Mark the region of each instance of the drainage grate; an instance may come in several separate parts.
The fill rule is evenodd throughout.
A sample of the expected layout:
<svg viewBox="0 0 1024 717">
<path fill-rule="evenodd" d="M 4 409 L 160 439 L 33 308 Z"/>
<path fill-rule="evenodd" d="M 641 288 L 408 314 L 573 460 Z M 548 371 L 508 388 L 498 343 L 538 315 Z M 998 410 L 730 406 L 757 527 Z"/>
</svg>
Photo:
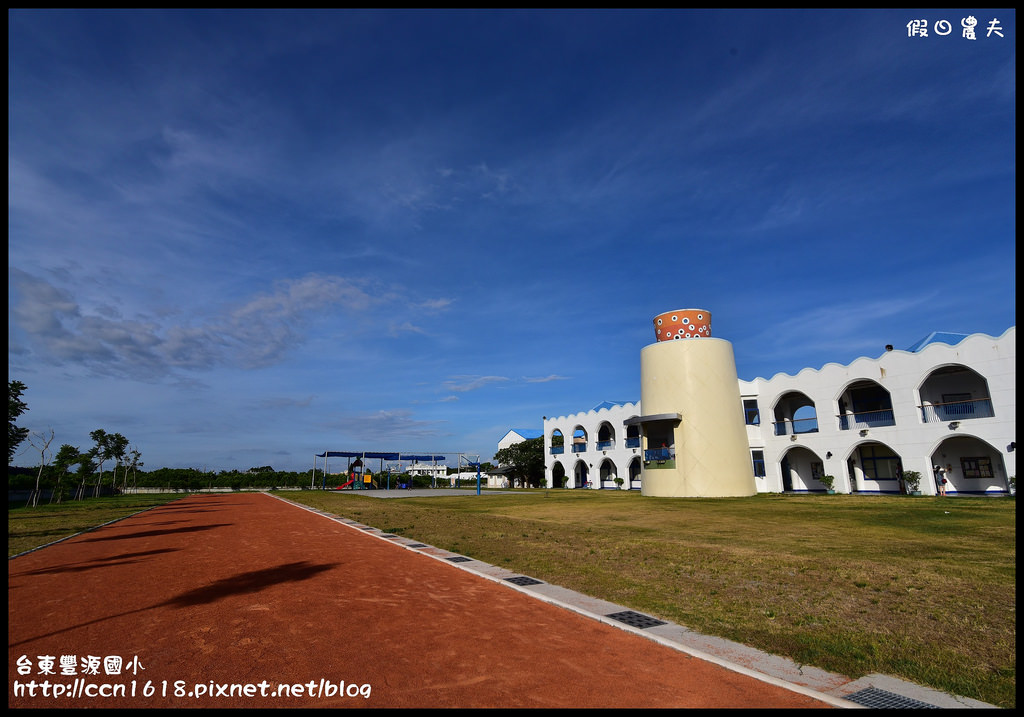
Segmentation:
<svg viewBox="0 0 1024 717">
<path fill-rule="evenodd" d="M 405 547 L 414 548 L 420 548 L 429 547 L 425 544 L 419 543 L 415 543 L 413 544 L 409 544 Z"/>
<path fill-rule="evenodd" d="M 605 616 L 635 627 L 642 629 L 659 625 L 663 625 L 667 623 L 646 615 L 631 611 L 624 611 L 611 614 Z"/>
<path fill-rule="evenodd" d="M 541 581 L 524 576 L 505 578 L 504 580 L 520 586 L 543 584 Z"/>
<path fill-rule="evenodd" d="M 399 537 L 399 536 L 392 534 L 383 534 L 379 537 L 390 538 L 395 538 Z"/>
<path fill-rule="evenodd" d="M 473 560 L 467 557 L 461 556 L 456 556 L 454 557 L 445 558 L 452 562 L 467 562 Z"/>
<path fill-rule="evenodd" d="M 879 689 L 871 687 L 846 696 L 845 699 L 869 708 L 939 708 L 936 706 Z"/>
<path fill-rule="evenodd" d="M 375 530 L 377 529 L 371 526 L 358 526 L 363 530 Z"/>
</svg>

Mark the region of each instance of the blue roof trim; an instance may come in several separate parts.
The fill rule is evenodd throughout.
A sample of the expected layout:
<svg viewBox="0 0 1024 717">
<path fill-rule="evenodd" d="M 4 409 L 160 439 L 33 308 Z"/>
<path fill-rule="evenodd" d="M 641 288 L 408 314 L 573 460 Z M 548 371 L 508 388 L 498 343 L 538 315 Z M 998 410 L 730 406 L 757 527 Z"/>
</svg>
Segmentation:
<svg viewBox="0 0 1024 717">
<path fill-rule="evenodd" d="M 543 437 L 543 430 L 531 429 L 510 429 L 510 432 L 514 432 L 526 439 L 531 439 Z"/>
<path fill-rule="evenodd" d="M 932 343 L 944 343 L 952 346 L 956 345 L 968 337 L 968 334 L 964 334 L 948 332 L 933 332 L 905 350 L 909 352 L 918 352 L 926 346 Z"/>
<path fill-rule="evenodd" d="M 610 409 L 614 407 L 624 405 L 627 403 L 634 403 L 636 402 L 614 401 L 604 401 L 590 410 L 597 411 L 603 409 Z"/>
</svg>

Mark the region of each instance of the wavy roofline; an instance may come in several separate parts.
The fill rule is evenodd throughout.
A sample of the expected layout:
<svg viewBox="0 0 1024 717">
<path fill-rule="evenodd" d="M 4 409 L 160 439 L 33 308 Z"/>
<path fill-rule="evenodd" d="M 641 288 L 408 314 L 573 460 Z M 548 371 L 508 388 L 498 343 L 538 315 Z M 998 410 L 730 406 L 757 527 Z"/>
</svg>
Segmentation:
<svg viewBox="0 0 1024 717">
<path fill-rule="evenodd" d="M 910 351 L 903 349 L 894 349 L 890 352 L 886 352 L 878 357 L 860 356 L 845 364 L 834 362 L 827 362 L 819 368 L 806 367 L 794 374 L 779 372 L 768 378 L 761 376 L 748 380 L 740 380 L 750 384 L 758 380 L 771 381 L 779 377 L 785 377 L 796 378 L 807 372 L 820 373 L 830 366 L 835 366 L 841 368 L 849 367 L 860 361 L 879 361 L 886 355 L 890 353 L 915 354 L 921 355 L 936 347 L 940 350 L 948 350 L 977 339 L 985 339 L 999 341 L 1003 339 L 1010 333 L 1015 331 L 1015 325 L 1008 328 L 1001 334 L 996 336 L 982 332 L 978 332 L 966 335 L 964 339 L 954 345 L 941 342 L 929 343 L 917 351 Z"/>
<path fill-rule="evenodd" d="M 551 417 L 546 420 L 551 421 L 568 420 L 578 416 L 591 416 L 589 415 L 599 416 L 601 412 L 610 413 L 614 409 L 621 409 L 630 406 L 635 407 L 640 403 L 639 398 L 637 401 L 617 404 L 609 408 L 605 407 L 596 410 L 592 409 L 562 416 Z"/>
</svg>

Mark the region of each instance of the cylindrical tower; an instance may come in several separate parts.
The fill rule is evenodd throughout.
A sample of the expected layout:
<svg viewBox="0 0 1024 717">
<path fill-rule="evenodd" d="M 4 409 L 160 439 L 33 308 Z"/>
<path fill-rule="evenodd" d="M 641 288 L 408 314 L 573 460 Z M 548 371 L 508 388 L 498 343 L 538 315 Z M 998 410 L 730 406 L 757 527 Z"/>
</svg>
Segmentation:
<svg viewBox="0 0 1024 717">
<path fill-rule="evenodd" d="M 655 318 L 656 342 L 641 350 L 641 404 L 644 415 L 632 420 L 640 424 L 645 444 L 641 491 L 643 495 L 666 497 L 718 497 L 755 495 L 756 490 L 746 433 L 732 343 L 710 336 L 711 316 L 706 310 L 688 309 L 662 314 Z"/>
</svg>

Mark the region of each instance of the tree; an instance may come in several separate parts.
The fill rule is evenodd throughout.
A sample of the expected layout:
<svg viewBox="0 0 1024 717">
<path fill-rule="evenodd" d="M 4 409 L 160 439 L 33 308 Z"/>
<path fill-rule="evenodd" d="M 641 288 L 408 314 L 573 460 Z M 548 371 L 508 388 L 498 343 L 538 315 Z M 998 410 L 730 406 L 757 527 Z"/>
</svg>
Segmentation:
<svg viewBox="0 0 1024 717">
<path fill-rule="evenodd" d="M 94 448 L 90 451 L 90 457 L 98 459 L 99 463 L 99 472 L 97 480 L 94 487 L 94 497 L 99 495 L 102 482 L 104 462 L 112 457 L 111 450 L 110 439 L 105 431 L 100 429 L 90 432 L 90 436 L 95 444 Z"/>
<path fill-rule="evenodd" d="M 77 472 L 79 477 L 79 480 L 75 496 L 75 500 L 83 500 L 85 496 L 86 481 L 97 467 L 94 461 L 96 454 L 95 448 L 79 456 L 78 468 Z"/>
<path fill-rule="evenodd" d="M 117 470 L 124 461 L 125 455 L 129 442 L 124 436 L 118 433 L 108 434 L 109 456 L 115 460 L 115 467 L 113 473 L 112 486 L 116 491 L 117 483 Z M 127 479 L 127 466 L 125 472 L 125 483 Z"/>
<path fill-rule="evenodd" d="M 27 404 L 21 399 L 21 395 L 27 388 L 21 381 L 9 381 L 9 464 L 11 463 L 19 445 L 29 436 L 29 429 L 17 426 L 14 421 L 28 409 Z"/>
<path fill-rule="evenodd" d="M 58 475 L 53 495 L 51 497 L 51 501 L 55 498 L 58 503 L 61 502 L 62 494 L 61 481 L 67 474 L 71 466 L 80 463 L 83 459 L 79 449 L 68 444 L 63 444 L 60 448 L 54 460 L 54 466 L 58 471 Z"/>
<path fill-rule="evenodd" d="M 145 464 L 140 460 L 141 454 L 137 448 L 133 447 L 127 455 L 125 471 L 125 479 L 124 488 L 126 491 L 128 487 L 127 478 L 127 472 L 130 467 L 132 473 L 132 487 L 135 488 L 137 480 L 137 470 Z"/>
<path fill-rule="evenodd" d="M 38 505 L 38 500 L 40 492 L 40 484 L 43 471 L 48 462 L 49 447 L 55 435 L 53 429 L 51 428 L 48 436 L 41 433 L 32 433 L 29 441 L 31 445 L 39 451 L 41 456 L 39 470 L 37 475 L 35 487 L 30 498 L 30 504 L 34 507 Z"/>
<path fill-rule="evenodd" d="M 510 484 L 515 485 L 515 481 L 519 480 L 524 487 L 528 485 L 534 487 L 540 486 L 544 480 L 544 441 L 543 437 L 518 442 L 498 451 L 494 457 L 499 464 L 510 468 L 509 476 Z"/>
</svg>

